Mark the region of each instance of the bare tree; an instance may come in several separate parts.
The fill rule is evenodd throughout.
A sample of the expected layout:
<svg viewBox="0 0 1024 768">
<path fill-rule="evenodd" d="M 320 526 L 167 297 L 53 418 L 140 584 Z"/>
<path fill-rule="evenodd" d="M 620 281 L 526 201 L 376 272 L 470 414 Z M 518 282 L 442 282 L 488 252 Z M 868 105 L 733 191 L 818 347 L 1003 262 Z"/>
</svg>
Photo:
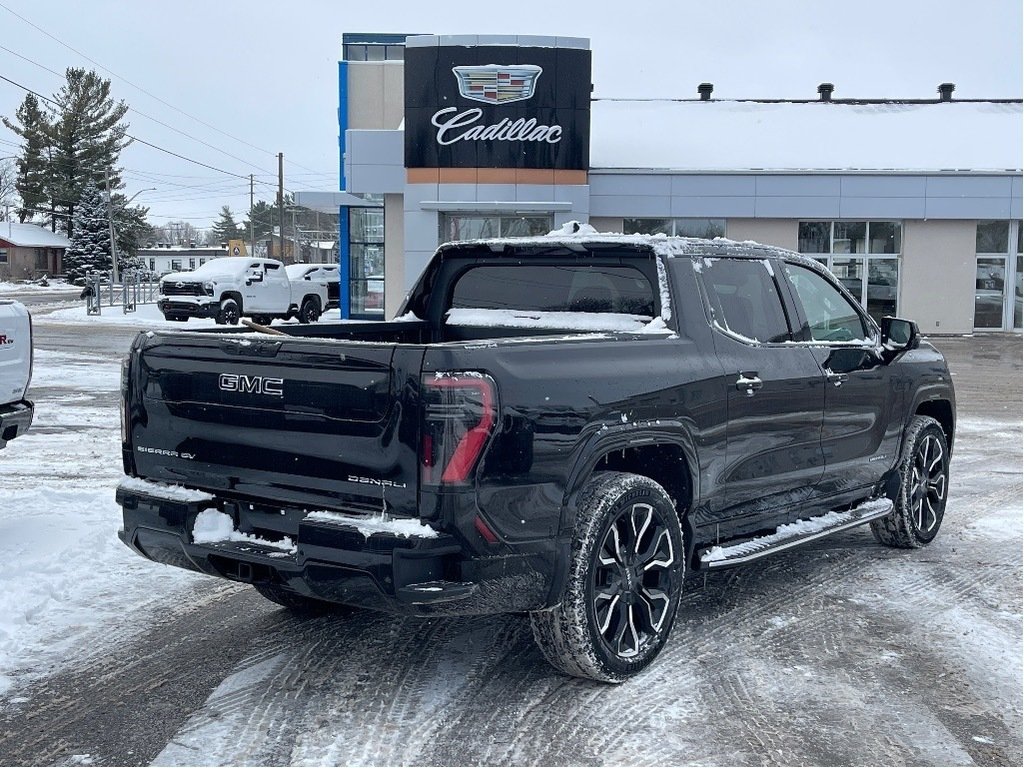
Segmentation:
<svg viewBox="0 0 1024 768">
<path fill-rule="evenodd" d="M 16 170 L 13 161 L 8 159 L 0 160 L 0 221 L 5 220 L 8 214 L 8 210 L 7 206 L 10 206 L 11 213 L 9 215 L 13 216 L 16 203 Z"/>
</svg>

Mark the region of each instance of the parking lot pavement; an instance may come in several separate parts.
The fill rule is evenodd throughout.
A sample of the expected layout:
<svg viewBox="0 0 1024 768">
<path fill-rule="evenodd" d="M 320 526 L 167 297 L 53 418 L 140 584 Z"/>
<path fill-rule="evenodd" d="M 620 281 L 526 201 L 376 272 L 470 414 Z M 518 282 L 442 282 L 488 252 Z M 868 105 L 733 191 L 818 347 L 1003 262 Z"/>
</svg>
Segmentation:
<svg viewBox="0 0 1024 768">
<path fill-rule="evenodd" d="M 968 415 L 974 418 L 1021 421 L 1022 417 L 1022 379 L 1024 372 L 1022 365 L 1022 336 L 1018 333 L 993 333 L 968 336 L 927 337 L 929 341 L 941 351 L 946 358 L 953 378 L 960 415 Z"/>
</svg>

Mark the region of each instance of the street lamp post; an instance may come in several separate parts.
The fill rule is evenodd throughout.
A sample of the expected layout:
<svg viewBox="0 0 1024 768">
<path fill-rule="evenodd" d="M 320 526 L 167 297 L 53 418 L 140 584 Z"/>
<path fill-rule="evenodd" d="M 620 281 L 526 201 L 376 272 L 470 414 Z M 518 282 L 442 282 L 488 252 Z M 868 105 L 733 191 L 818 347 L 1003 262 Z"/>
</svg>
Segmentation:
<svg viewBox="0 0 1024 768">
<path fill-rule="evenodd" d="M 109 174 L 107 178 L 108 210 L 108 214 L 111 244 L 112 262 L 112 274 L 111 285 L 115 284 L 119 282 L 119 277 L 117 259 L 116 239 L 113 214 L 113 201 L 109 186 Z M 121 205 L 121 209 L 127 209 L 128 205 L 140 194 L 149 191 L 156 191 L 156 188 L 146 188 L 136 192 Z"/>
</svg>

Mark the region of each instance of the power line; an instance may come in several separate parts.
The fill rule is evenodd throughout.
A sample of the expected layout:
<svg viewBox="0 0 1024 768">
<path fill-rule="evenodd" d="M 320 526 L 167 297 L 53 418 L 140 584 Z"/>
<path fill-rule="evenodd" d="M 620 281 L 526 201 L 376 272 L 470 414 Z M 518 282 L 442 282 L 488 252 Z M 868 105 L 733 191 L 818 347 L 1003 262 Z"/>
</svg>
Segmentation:
<svg viewBox="0 0 1024 768">
<path fill-rule="evenodd" d="M 127 107 L 132 113 L 149 120 L 218 152 L 245 165 L 250 165 L 248 161 L 188 133 L 176 127 L 151 116 L 130 105 Z M 66 77 L 65 73 L 59 73 L 23 55 L 4 46 L 0 45 L 0 49 L 5 51 L 23 60 L 57 76 L 62 78 Z M 260 170 L 266 170 L 253 166 Z"/>
<path fill-rule="evenodd" d="M 249 177 L 245 175 L 238 174 L 207 164 L 172 151 L 128 133 L 123 134 L 134 141 L 162 152 L 202 167 L 230 176 L 248 181 Z M 57 102 L 25 86 L 0 74 L 0 79 L 9 83 L 27 92 L 32 94 L 48 103 L 58 107 L 60 106 Z"/>
<path fill-rule="evenodd" d="M 72 47 L 44 29 L 0 2 L 0 7 L 54 41 L 90 62 L 115 77 L 171 109 L 225 136 L 252 148 L 270 155 L 278 154 L 252 144 L 194 116 L 153 94 L 144 88 L 119 75 L 80 51 Z M 311 169 L 289 160 L 289 164 L 316 173 Z"/>
</svg>

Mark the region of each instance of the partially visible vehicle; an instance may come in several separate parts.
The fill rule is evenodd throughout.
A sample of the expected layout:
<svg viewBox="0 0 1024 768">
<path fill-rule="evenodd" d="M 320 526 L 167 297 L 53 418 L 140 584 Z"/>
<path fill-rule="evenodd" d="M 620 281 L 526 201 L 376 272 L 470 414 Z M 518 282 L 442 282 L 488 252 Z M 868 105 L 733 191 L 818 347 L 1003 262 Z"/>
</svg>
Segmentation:
<svg viewBox="0 0 1024 768">
<path fill-rule="evenodd" d="M 319 264 L 297 263 L 286 266 L 286 271 L 291 282 L 308 281 L 325 287 L 327 291 L 327 302 L 324 309 L 331 309 L 340 307 L 340 284 L 339 269 L 337 264 Z"/>
<path fill-rule="evenodd" d="M 34 404 L 25 397 L 31 379 L 33 360 L 31 316 L 26 308 L 17 301 L 0 299 L 0 449 L 9 441 L 25 433 L 31 425 L 34 414 Z"/>
<path fill-rule="evenodd" d="M 328 303 L 328 290 L 324 284 L 303 280 L 292 282 L 283 264 L 278 260 L 241 257 L 222 257 L 210 261 L 191 272 L 172 273 L 161 279 L 157 306 L 168 321 L 187 321 L 190 317 L 213 318 L 219 324 L 237 324 L 241 316 L 249 316 L 257 323 L 267 325 L 274 319 L 297 319 L 302 323 L 316 322 Z"/>
</svg>

